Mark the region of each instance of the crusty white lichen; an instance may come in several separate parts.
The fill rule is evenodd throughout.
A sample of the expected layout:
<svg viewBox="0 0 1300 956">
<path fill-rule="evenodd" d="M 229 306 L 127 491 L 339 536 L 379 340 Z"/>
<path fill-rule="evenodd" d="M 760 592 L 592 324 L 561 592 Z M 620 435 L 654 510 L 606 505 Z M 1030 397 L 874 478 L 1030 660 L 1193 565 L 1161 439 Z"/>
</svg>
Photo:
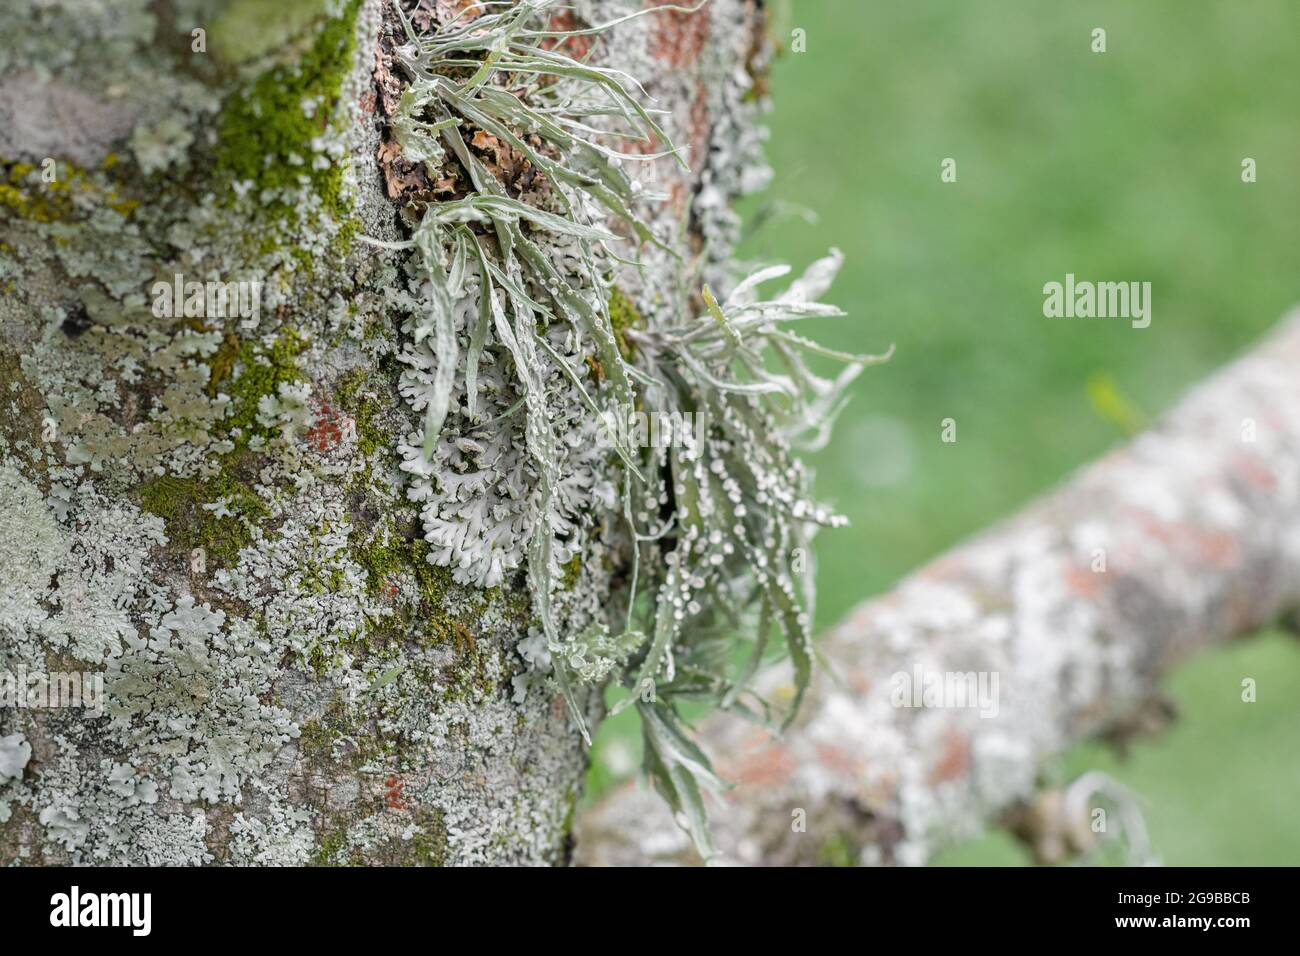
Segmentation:
<svg viewBox="0 0 1300 956">
<path fill-rule="evenodd" d="M 0 783 L 8 783 L 12 781 L 21 779 L 23 770 L 31 756 L 31 747 L 22 734 L 12 734 L 0 739 Z"/>
</svg>

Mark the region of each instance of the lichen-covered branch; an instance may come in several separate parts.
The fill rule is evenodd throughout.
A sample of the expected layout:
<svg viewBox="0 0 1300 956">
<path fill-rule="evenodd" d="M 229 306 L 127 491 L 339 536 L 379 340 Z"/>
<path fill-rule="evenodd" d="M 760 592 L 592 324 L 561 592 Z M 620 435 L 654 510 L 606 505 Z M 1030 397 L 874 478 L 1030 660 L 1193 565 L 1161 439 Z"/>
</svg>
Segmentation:
<svg viewBox="0 0 1300 956">
<path fill-rule="evenodd" d="M 1252 632 L 1300 608 L 1300 318 L 1291 315 L 1266 342 L 1201 385 L 1151 430 L 1090 466 L 1015 518 L 956 548 L 907 578 L 887 595 L 861 604 L 818 643 L 823 666 L 796 726 L 780 739 L 725 715 L 708 720 L 700 734 L 734 788 L 711 809 L 722 858 L 749 864 L 813 864 L 834 861 L 915 864 L 1013 810 L 1018 830 L 1056 827 L 1056 840 L 1089 828 L 1087 802 L 1075 806 L 1075 819 L 1043 820 L 1047 807 L 1033 804 L 1041 764 L 1075 742 L 1129 720 L 1153 699 L 1160 678 L 1177 662 L 1211 644 Z M 580 820 L 578 859 L 591 865 L 692 861 L 695 854 L 663 810 L 645 790 L 627 786 Z"/>
</svg>

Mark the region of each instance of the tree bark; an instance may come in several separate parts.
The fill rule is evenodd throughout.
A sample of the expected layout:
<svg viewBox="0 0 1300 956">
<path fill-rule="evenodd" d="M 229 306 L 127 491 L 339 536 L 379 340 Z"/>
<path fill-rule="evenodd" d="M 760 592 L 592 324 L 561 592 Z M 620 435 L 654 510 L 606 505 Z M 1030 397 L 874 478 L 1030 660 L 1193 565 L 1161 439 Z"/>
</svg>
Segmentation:
<svg viewBox="0 0 1300 956">
<path fill-rule="evenodd" d="M 402 35 L 390 0 L 323 0 L 309 17 L 251 0 L 165 4 L 126 0 L 112 4 L 42 4 L 0 12 L 0 523 L 0 670 L 15 679 L 63 674 L 102 680 L 102 707 L 43 707 L 29 698 L 0 708 L 0 864 L 562 863 L 568 859 L 572 816 L 587 762 L 583 745 L 553 688 L 536 682 L 517 700 L 512 682 L 524 665 L 516 649 L 535 619 L 522 572 L 482 590 L 431 564 L 396 446 L 418 423 L 399 391 L 404 328 L 417 287 L 404 267 L 408 254 L 374 249 L 356 237 L 404 238 L 382 145 L 402 82 L 390 59 Z M 696 14 L 665 12 L 617 26 L 583 51 L 636 75 L 656 100 L 670 135 L 690 148 L 691 172 L 653 167 L 670 200 L 647 215 L 668 233 L 687 236 L 688 268 L 719 271 L 735 235 L 730 199 L 757 180 L 754 73 L 761 49 L 760 12 L 746 0 L 716 0 Z M 155 283 L 260 281 L 260 308 L 241 316 L 158 306 Z M 671 318 L 682 263 L 650 256 L 631 293 L 641 311 Z M 626 13 L 626 2 L 579 2 L 564 29 Z M 434 26 L 462 10 L 457 0 L 424 0 L 405 8 Z"/>
<path fill-rule="evenodd" d="M 720 756 L 720 775 L 736 784 L 711 810 L 720 856 L 743 864 L 923 863 L 938 849 L 1003 818 L 1033 841 L 1041 857 L 1089 847 L 1091 803 L 1035 794 L 1042 763 L 1085 737 L 1140 722 L 1165 672 L 1207 646 L 1295 616 L 1300 601 L 1300 317 L 1291 315 L 1268 340 L 1200 386 L 1151 430 L 1081 471 L 1058 490 L 1010 520 L 933 561 L 881 597 L 862 603 L 817 644 L 823 662 L 797 724 L 781 739 L 721 714 L 700 729 L 705 748 Z M 697 862 L 689 843 L 651 793 L 628 785 L 579 820 L 578 861 L 593 865 Z M 945 674 L 970 675 L 963 691 L 928 695 L 926 682 Z M 768 691 L 778 692 L 783 675 L 773 674 Z"/>
</svg>

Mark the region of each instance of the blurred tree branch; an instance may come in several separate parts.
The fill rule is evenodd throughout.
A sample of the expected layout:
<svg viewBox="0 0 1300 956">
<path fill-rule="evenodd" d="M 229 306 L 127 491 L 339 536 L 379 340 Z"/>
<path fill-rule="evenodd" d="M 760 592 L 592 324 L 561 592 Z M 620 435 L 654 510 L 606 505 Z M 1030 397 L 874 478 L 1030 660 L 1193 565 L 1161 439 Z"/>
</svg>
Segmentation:
<svg viewBox="0 0 1300 956">
<path fill-rule="evenodd" d="M 797 724 L 781 738 L 724 713 L 705 721 L 701 734 L 733 788 L 710 807 L 721 859 L 748 864 L 814 864 L 846 859 L 866 863 L 916 864 L 994 821 L 1009 823 L 1045 856 L 1044 846 L 1082 850 L 1088 819 L 1064 820 L 1043 812 L 1045 804 L 1072 805 L 1039 793 L 1041 765 L 1085 737 L 1124 734 L 1151 714 L 1161 678 L 1175 665 L 1207 647 L 1295 617 L 1300 596 L 1300 315 L 1293 312 L 1265 342 L 1197 387 L 1155 426 L 1086 468 L 1020 514 L 919 569 L 889 593 L 860 604 L 818 643 L 823 662 Z M 648 789 L 628 784 L 588 812 L 579 823 L 578 861 L 590 865 L 697 862 L 686 839 Z M 970 707 L 949 693 L 933 706 L 912 706 L 911 686 L 928 686 L 945 675 L 969 675 L 963 686 L 987 692 Z M 779 695 L 785 675 L 769 674 L 767 690 Z"/>
</svg>

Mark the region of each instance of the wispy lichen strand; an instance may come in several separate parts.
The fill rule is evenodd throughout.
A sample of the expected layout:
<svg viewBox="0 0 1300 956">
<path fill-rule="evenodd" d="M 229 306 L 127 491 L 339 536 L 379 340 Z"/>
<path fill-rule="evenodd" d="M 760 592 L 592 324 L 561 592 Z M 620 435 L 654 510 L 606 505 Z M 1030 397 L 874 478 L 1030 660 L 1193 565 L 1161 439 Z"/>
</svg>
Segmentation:
<svg viewBox="0 0 1300 956">
<path fill-rule="evenodd" d="M 407 161 L 465 184 L 464 194 L 443 202 L 424 197 L 406 205 L 415 283 L 401 391 L 425 422 L 400 445 L 413 499 L 420 502 L 430 562 L 453 568 L 459 581 L 490 587 L 526 565 L 538 626 L 519 649 L 530 668 L 517 682 L 556 681 L 585 737 L 584 701 L 610 679 L 626 687 L 643 720 L 647 773 L 685 822 L 702 853 L 711 852 L 700 787 L 720 787 L 705 755 L 692 743 L 676 709 L 683 700 L 708 701 L 768 722 L 774 715 L 747 688 L 773 634 L 779 634 L 794 666 L 792 716 L 811 672 L 811 575 L 801 572 L 810 528 L 843 521 L 809 499 L 807 474 L 790 448 L 824 442 L 845 387 L 863 367 L 886 357 L 835 353 L 788 329 L 788 322 L 843 314 L 816 301 L 840 266 L 838 252 L 818 262 L 774 300 L 759 299 L 758 286 L 789 273 L 785 267 L 764 270 L 739 283 L 720 302 L 707 287 L 675 304 L 670 319 L 616 331 L 607 306 L 620 270 L 636 265 L 618 253 L 652 244 L 670 247 L 636 212 L 649 196 L 623 171 L 626 163 L 677 155 L 634 80 L 618 71 L 565 56 L 552 41 L 604 29 L 551 30 L 555 0 L 527 0 L 517 4 L 488 4 L 428 35 L 406 22 L 407 44 L 398 52 L 409 78 L 395 120 L 395 138 Z M 645 442 L 614 425 L 634 414 L 697 421 L 696 440 Z M 494 173 L 475 150 L 490 141 L 538 174 L 527 192 Z M 807 353 L 848 363 L 834 380 L 812 373 Z M 629 156 L 605 144 L 635 137 L 668 148 Z M 614 604 L 582 598 L 583 588 L 614 593 Z M 576 565 L 572 589 L 560 586 Z"/>
</svg>

